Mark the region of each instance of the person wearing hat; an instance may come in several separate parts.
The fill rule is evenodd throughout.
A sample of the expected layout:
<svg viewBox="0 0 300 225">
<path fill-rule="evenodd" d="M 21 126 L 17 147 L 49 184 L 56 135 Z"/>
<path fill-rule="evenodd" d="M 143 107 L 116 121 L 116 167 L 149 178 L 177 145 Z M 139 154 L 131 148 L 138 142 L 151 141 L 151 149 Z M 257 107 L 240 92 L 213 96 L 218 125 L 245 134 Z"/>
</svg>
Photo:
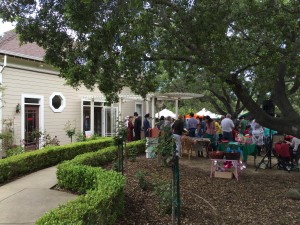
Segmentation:
<svg viewBox="0 0 300 225">
<path fill-rule="evenodd" d="M 159 120 L 159 124 L 158 122 L 157 127 L 159 129 L 161 129 L 161 127 L 164 123 L 165 121 L 165 117 L 163 116 L 161 116 Z"/>
<path fill-rule="evenodd" d="M 141 140 L 141 127 L 142 123 L 141 119 L 136 111 L 135 113 L 134 111 L 134 118 L 135 116 L 134 125 L 134 131 L 135 137 L 134 135 L 134 140 Z"/>
<path fill-rule="evenodd" d="M 150 116 L 150 114 L 148 113 L 143 117 L 145 118 L 143 122 L 144 132 L 145 137 L 149 137 L 149 131 L 151 127 L 150 128 L 150 123 L 148 119 Z"/>
</svg>

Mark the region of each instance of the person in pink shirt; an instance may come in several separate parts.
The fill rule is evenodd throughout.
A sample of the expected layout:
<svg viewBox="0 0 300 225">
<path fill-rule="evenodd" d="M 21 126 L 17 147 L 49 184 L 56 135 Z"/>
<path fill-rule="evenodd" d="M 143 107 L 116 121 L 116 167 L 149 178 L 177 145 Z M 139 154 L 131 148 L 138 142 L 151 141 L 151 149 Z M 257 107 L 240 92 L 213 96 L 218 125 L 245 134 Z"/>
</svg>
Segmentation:
<svg viewBox="0 0 300 225">
<path fill-rule="evenodd" d="M 212 144 L 214 145 L 212 146 L 216 146 L 216 130 L 215 121 L 211 118 L 208 116 L 206 116 L 205 126 L 206 128 L 205 134 L 205 138 L 209 138 L 210 139 Z"/>
</svg>

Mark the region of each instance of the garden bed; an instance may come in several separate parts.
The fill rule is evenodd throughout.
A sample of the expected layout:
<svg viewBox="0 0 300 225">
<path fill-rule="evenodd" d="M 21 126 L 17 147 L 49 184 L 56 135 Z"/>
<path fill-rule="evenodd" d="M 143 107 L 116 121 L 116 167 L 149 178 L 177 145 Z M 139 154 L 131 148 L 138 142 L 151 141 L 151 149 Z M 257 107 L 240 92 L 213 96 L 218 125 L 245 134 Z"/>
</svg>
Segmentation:
<svg viewBox="0 0 300 225">
<path fill-rule="evenodd" d="M 295 172 L 289 173 L 275 168 L 264 170 L 260 169 L 256 172 L 254 167 L 250 165 L 241 173 L 239 181 L 232 179 L 210 178 L 210 160 L 203 158 L 199 158 L 193 157 L 190 161 L 183 157 L 180 161 L 181 215 L 181 224 L 247 224 L 260 225 L 258 224 L 287 225 L 300 224 L 300 201 L 292 200 L 285 197 L 286 193 L 290 188 L 300 187 L 300 172 Z M 170 181 L 171 177 L 171 169 L 159 165 L 156 159 L 147 159 L 143 156 L 136 158 L 136 162 L 126 162 L 124 175 L 127 177 L 127 183 L 125 191 L 125 216 L 119 220 L 118 225 L 131 224 L 171 224 L 171 215 L 164 214 L 159 207 L 159 196 L 155 191 L 156 187 Z M 143 191 L 138 181 L 141 181 L 141 173 L 147 184 Z M 139 178 L 135 175 L 139 173 Z"/>
</svg>

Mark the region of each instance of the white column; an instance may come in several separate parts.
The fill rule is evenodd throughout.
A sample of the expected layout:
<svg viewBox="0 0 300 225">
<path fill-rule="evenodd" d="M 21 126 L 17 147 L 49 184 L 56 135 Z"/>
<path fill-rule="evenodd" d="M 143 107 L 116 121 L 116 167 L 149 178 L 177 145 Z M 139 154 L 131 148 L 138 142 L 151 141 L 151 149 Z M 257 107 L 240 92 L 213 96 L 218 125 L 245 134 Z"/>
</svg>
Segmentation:
<svg viewBox="0 0 300 225">
<path fill-rule="evenodd" d="M 119 104 L 118 108 L 119 112 L 118 114 L 119 116 L 118 121 L 121 122 L 123 121 L 124 116 L 122 114 L 122 100 L 123 100 L 120 96 L 119 100 Z"/>
<path fill-rule="evenodd" d="M 178 105 L 179 99 L 176 99 L 175 102 L 175 108 L 176 120 L 178 117 L 178 110 L 179 112 L 178 107 L 179 103 Z"/>
<path fill-rule="evenodd" d="M 80 116 L 81 114 L 80 128 L 81 134 L 83 131 L 84 118 L 82 117 L 84 117 L 83 108 L 83 101 L 85 100 L 81 99 L 81 108 L 80 106 L 81 111 Z"/>
<path fill-rule="evenodd" d="M 90 130 L 92 133 L 93 135 L 94 133 L 94 98 L 91 99 L 90 110 Z"/>
<path fill-rule="evenodd" d="M 152 97 L 151 113 L 152 120 L 151 123 L 151 127 L 154 127 L 155 123 L 155 96 Z"/>
<path fill-rule="evenodd" d="M 147 97 L 146 102 L 146 113 L 149 113 L 149 99 Z M 152 115 L 151 114 L 151 116 L 152 116 Z"/>
</svg>

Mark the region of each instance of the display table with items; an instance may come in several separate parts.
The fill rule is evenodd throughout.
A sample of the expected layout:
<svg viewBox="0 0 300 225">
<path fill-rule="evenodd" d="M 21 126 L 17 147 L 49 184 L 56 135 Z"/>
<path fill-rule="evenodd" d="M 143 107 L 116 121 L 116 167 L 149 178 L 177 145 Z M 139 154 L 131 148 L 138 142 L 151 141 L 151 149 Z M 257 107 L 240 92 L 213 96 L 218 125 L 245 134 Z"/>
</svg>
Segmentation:
<svg viewBox="0 0 300 225">
<path fill-rule="evenodd" d="M 239 151 L 242 153 L 242 157 L 244 162 L 247 162 L 249 154 L 250 155 L 254 157 L 254 164 L 256 164 L 257 150 L 256 145 L 252 143 L 251 144 L 238 142 L 221 142 L 223 143 L 219 143 L 217 148 L 219 152 L 220 151 L 226 152 L 228 149 L 229 147 L 230 151 L 234 150 L 235 151 Z"/>
<path fill-rule="evenodd" d="M 231 178 L 233 174 L 237 181 L 239 177 L 239 170 L 242 169 L 242 165 L 243 166 L 240 162 L 240 153 L 236 152 L 228 153 L 217 151 L 218 152 L 214 152 L 210 153 L 211 163 L 211 168 L 210 177 Z"/>
<path fill-rule="evenodd" d="M 194 146 L 193 144 L 194 149 L 196 152 L 197 153 L 198 151 L 198 156 L 202 151 L 202 156 L 204 151 L 204 149 L 207 153 L 207 148 L 208 146 L 211 142 L 209 138 L 194 138 L 193 143 L 194 141 Z"/>
<path fill-rule="evenodd" d="M 196 156 L 201 152 L 203 151 L 203 146 L 206 146 L 208 142 L 209 143 L 210 143 L 210 139 L 206 138 L 197 138 L 191 137 L 184 135 L 182 135 L 181 138 L 181 156 L 184 154 L 188 154 L 189 160 L 192 153 L 194 150 L 196 154 Z"/>
</svg>

